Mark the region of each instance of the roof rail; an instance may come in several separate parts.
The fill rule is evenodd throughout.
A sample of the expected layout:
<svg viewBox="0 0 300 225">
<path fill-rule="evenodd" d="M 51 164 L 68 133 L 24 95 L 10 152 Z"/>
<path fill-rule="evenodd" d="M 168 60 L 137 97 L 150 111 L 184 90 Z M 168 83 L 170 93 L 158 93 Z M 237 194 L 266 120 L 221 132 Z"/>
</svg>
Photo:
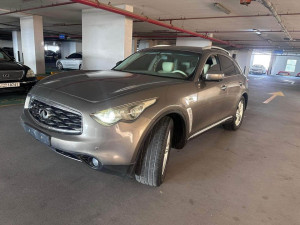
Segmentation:
<svg viewBox="0 0 300 225">
<path fill-rule="evenodd" d="M 223 48 L 215 46 L 209 46 L 202 48 L 205 49 L 214 49 L 224 51 L 229 55 L 231 55 L 230 52 Z"/>
</svg>

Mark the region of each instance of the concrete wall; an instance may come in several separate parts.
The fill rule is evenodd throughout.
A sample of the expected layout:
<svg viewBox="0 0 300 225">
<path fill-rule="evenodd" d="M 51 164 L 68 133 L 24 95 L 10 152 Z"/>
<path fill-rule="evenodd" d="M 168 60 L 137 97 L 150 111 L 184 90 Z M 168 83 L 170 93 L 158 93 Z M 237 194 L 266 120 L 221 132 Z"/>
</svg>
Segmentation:
<svg viewBox="0 0 300 225">
<path fill-rule="evenodd" d="M 230 51 L 231 55 L 236 54 L 236 60 L 240 66 L 243 72 L 244 72 L 246 76 L 247 74 L 248 76 L 250 68 L 251 64 L 252 59 L 253 61 L 252 54 L 252 50 L 233 50 L 235 51 Z"/>
<path fill-rule="evenodd" d="M 289 72 L 291 73 L 290 74 L 294 76 L 300 73 L 300 56 L 275 56 L 275 59 L 272 68 L 271 74 L 276 74 L 280 71 L 285 71 L 288 59 L 297 60 L 296 69 L 294 73 Z"/>
<path fill-rule="evenodd" d="M 77 52 L 76 43 L 77 42 L 62 42 L 61 45 L 61 58 L 64 58 L 68 56 L 73 53 Z"/>
<path fill-rule="evenodd" d="M 14 48 L 13 47 L 13 42 L 9 40 L 0 40 L 0 46 L 1 48 L 6 47 Z"/>
</svg>

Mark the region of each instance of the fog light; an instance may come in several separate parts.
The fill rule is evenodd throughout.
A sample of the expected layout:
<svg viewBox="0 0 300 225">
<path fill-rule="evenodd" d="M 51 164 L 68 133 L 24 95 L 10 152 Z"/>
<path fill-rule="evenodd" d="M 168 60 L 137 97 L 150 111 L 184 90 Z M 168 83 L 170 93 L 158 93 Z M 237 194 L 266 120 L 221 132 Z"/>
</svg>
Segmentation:
<svg viewBox="0 0 300 225">
<path fill-rule="evenodd" d="M 92 162 L 93 166 L 98 167 L 99 166 L 99 162 L 96 158 L 92 158 Z"/>
</svg>

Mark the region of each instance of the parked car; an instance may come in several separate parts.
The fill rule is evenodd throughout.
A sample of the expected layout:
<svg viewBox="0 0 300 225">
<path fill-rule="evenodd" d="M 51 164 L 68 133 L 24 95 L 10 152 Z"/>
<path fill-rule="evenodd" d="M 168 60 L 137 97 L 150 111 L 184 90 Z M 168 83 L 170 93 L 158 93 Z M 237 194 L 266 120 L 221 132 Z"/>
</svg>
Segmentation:
<svg viewBox="0 0 300 225">
<path fill-rule="evenodd" d="M 266 68 L 262 65 L 253 65 L 250 69 L 250 74 L 254 74 L 261 75 L 268 73 L 267 72 Z"/>
<path fill-rule="evenodd" d="M 9 90 L 11 91 L 22 90 L 28 91 L 32 86 L 36 84 L 37 80 L 35 75 L 33 71 L 28 67 L 19 63 L 15 62 L 6 52 L 1 49 L 0 50 L 0 91 Z"/>
<path fill-rule="evenodd" d="M 78 52 L 80 53 L 74 53 L 65 58 L 66 59 L 61 59 L 57 60 L 56 65 L 56 66 L 59 70 L 68 69 L 74 69 L 79 70 L 81 69 L 82 61 L 82 53 Z"/>
<path fill-rule="evenodd" d="M 248 100 L 247 91 L 248 87 L 247 80 L 235 60 L 224 51 L 212 49 L 204 49 L 196 47 L 156 47 L 139 51 L 118 64 L 111 71 L 84 71 L 68 72 L 43 79 L 28 94 L 22 117 L 22 125 L 26 131 L 61 155 L 83 162 L 91 168 L 98 170 L 118 172 L 124 175 L 134 176 L 138 182 L 152 186 L 159 186 L 164 180 L 171 147 L 178 149 L 183 148 L 187 141 L 208 130 L 222 123 L 225 129 L 236 130 L 241 126 Z"/>
<path fill-rule="evenodd" d="M 59 54 L 51 50 L 45 50 L 45 61 L 48 62 L 54 62 L 58 60 L 59 56 Z"/>
<path fill-rule="evenodd" d="M 7 47 L 3 47 L 2 50 L 3 50 L 11 57 L 9 58 L 14 58 L 14 53 L 13 48 Z"/>
</svg>

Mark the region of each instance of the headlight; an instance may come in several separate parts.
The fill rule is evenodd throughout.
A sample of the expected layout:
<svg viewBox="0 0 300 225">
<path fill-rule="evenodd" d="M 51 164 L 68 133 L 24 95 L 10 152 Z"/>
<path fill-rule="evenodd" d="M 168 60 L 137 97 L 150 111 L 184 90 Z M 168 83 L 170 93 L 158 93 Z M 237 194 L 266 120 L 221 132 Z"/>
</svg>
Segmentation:
<svg viewBox="0 0 300 225">
<path fill-rule="evenodd" d="M 132 121 L 138 118 L 145 109 L 152 105 L 156 102 L 156 99 L 149 99 L 151 100 L 147 100 L 128 104 L 120 106 L 114 108 L 110 108 L 96 113 L 91 114 L 91 117 L 99 123 L 106 126 L 110 126 L 122 120 L 123 121 Z"/>
<path fill-rule="evenodd" d="M 26 77 L 28 78 L 33 77 L 35 77 L 34 71 L 30 69 L 27 71 Z"/>
</svg>

